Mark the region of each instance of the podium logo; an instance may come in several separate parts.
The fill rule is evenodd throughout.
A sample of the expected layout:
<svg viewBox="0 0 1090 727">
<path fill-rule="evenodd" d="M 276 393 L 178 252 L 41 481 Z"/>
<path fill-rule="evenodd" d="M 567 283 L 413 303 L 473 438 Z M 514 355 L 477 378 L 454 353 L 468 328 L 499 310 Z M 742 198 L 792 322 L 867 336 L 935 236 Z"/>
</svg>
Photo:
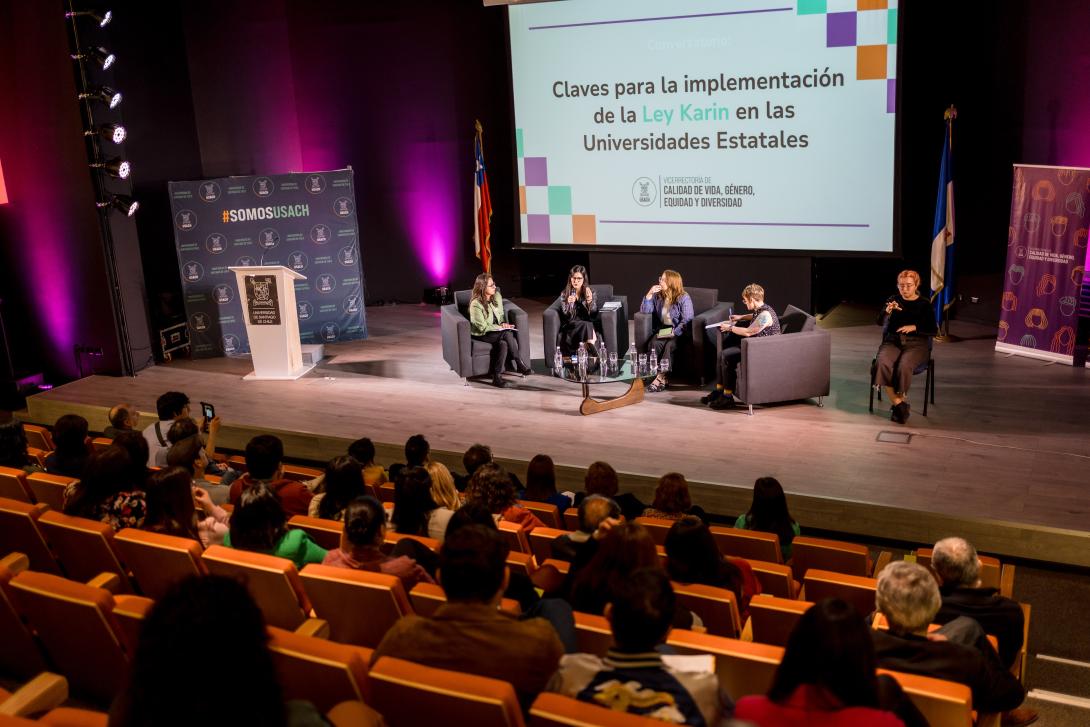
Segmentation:
<svg viewBox="0 0 1090 727">
<path fill-rule="evenodd" d="M 343 218 L 349 217 L 353 211 L 353 201 L 346 197 L 341 197 L 334 201 L 333 210 L 334 214 L 338 217 Z"/>
<path fill-rule="evenodd" d="M 337 341 L 340 333 L 339 326 L 333 322 L 327 322 L 322 325 L 319 330 L 319 335 L 325 342 L 333 342 Z"/>
<path fill-rule="evenodd" d="M 338 252 L 338 261 L 344 266 L 355 266 L 358 260 L 358 254 L 354 244 L 340 249 Z"/>
<path fill-rule="evenodd" d="M 233 355 L 239 353 L 241 348 L 240 343 L 240 339 L 235 334 L 226 334 L 222 336 L 222 346 L 224 354 L 229 355 Z"/>
<path fill-rule="evenodd" d="M 190 318 L 190 327 L 195 332 L 206 332 L 209 328 L 209 317 L 204 312 L 196 312 Z"/>
<path fill-rule="evenodd" d="M 221 219 L 222 223 L 246 222 L 273 219 L 288 219 L 309 216 L 309 204 L 296 204 L 294 205 L 285 205 L 230 209 L 224 209 L 221 213 Z"/>
<path fill-rule="evenodd" d="M 306 269 L 309 263 L 308 255 L 301 251 L 294 251 L 288 255 L 288 266 L 295 271 L 302 271 Z"/>
<path fill-rule="evenodd" d="M 305 301 L 297 301 L 298 319 L 302 321 L 310 319 L 313 315 L 314 312 L 313 307 L 309 302 L 304 300 Z"/>
<path fill-rule="evenodd" d="M 213 233 L 206 238 L 205 246 L 208 252 L 212 254 L 219 254 L 225 251 L 226 247 L 226 239 L 224 235 L 217 233 Z"/>
<path fill-rule="evenodd" d="M 255 259 L 251 256 L 245 255 L 238 258 L 235 263 L 235 266 L 242 267 L 249 267 L 254 266 L 257 264 Z"/>
<path fill-rule="evenodd" d="M 657 197 L 657 189 L 653 181 L 647 177 L 640 177 L 634 183 L 632 187 L 632 195 L 635 202 L 641 206 L 647 207 L 653 204 Z"/>
<path fill-rule="evenodd" d="M 203 201 L 208 203 L 216 201 L 221 195 L 221 190 L 219 186 L 216 182 L 205 182 L 200 184 L 198 197 Z"/>
<path fill-rule="evenodd" d="M 326 185 L 324 178 L 320 175 L 315 174 L 307 176 L 304 186 L 307 191 L 312 194 L 320 194 L 325 191 Z"/>
<path fill-rule="evenodd" d="M 232 287 L 225 284 L 215 286 L 212 290 L 211 295 L 214 302 L 220 305 L 230 304 L 234 298 L 234 291 Z"/>
<path fill-rule="evenodd" d="M 192 283 L 200 281 L 204 275 L 204 271 L 203 267 L 199 262 L 193 261 L 188 261 L 183 266 L 183 276 L 186 282 Z"/>
<path fill-rule="evenodd" d="M 318 292 L 323 293 L 323 294 L 332 292 L 337 286 L 337 280 L 332 274 L 322 274 L 317 277 L 315 285 Z"/>
<path fill-rule="evenodd" d="M 329 227 L 323 224 L 318 224 L 313 226 L 310 233 L 310 237 L 315 244 L 326 244 L 331 238 L 331 231 Z"/>
<path fill-rule="evenodd" d="M 360 312 L 362 308 L 362 303 L 360 297 L 354 294 L 348 296 L 343 300 L 342 307 L 343 311 L 347 314 L 355 314 Z"/>
<path fill-rule="evenodd" d="M 267 177 L 260 177 L 254 180 L 252 188 L 255 195 L 260 198 L 267 198 L 274 192 L 274 185 L 271 179 Z"/>
<path fill-rule="evenodd" d="M 271 228 L 265 228 L 260 231 L 257 241 L 258 246 L 265 250 L 269 250 L 278 246 L 280 242 L 280 238 L 278 232 Z"/>
<path fill-rule="evenodd" d="M 182 231 L 189 231 L 195 228 L 197 223 L 196 215 L 190 210 L 180 210 L 175 217 L 175 222 L 178 229 Z"/>
</svg>

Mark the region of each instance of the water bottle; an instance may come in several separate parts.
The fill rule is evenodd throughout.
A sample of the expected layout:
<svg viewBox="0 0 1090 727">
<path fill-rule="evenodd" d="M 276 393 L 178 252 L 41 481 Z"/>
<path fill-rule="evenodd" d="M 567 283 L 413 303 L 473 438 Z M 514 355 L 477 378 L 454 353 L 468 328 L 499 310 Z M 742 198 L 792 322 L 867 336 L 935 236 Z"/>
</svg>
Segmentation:
<svg viewBox="0 0 1090 727">
<path fill-rule="evenodd" d="M 580 342 L 577 354 L 577 361 L 580 368 L 584 370 L 587 366 L 588 360 L 588 353 L 584 342 Z"/>
<path fill-rule="evenodd" d="M 563 366 L 563 356 L 558 345 L 555 349 L 554 362 L 554 368 L 558 371 L 562 370 Z"/>
<path fill-rule="evenodd" d="M 598 345 L 599 368 L 601 372 L 608 373 L 608 351 L 603 340 Z"/>
<path fill-rule="evenodd" d="M 637 363 L 637 351 L 634 343 L 631 343 L 626 356 L 630 363 L 633 371 L 635 371 Z"/>
<path fill-rule="evenodd" d="M 648 356 L 649 372 L 652 374 L 658 374 L 658 361 L 656 353 L 652 346 Z"/>
</svg>

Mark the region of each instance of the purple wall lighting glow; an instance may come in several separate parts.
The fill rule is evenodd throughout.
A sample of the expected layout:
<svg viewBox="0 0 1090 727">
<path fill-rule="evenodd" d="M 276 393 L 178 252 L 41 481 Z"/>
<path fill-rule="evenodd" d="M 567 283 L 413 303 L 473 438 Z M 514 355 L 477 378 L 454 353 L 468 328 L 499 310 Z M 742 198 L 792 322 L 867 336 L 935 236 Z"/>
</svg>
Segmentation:
<svg viewBox="0 0 1090 727">
<path fill-rule="evenodd" d="M 425 271 L 430 284 L 440 285 L 449 283 L 456 248 L 460 239 L 458 206 L 463 202 L 466 191 L 459 188 L 456 182 L 463 181 L 467 191 L 472 183 L 471 169 L 464 174 L 458 174 L 459 163 L 458 145 L 452 142 L 411 143 L 404 147 L 405 157 L 402 164 L 396 171 L 399 183 L 404 192 L 401 196 L 401 210 L 414 253 Z"/>
</svg>

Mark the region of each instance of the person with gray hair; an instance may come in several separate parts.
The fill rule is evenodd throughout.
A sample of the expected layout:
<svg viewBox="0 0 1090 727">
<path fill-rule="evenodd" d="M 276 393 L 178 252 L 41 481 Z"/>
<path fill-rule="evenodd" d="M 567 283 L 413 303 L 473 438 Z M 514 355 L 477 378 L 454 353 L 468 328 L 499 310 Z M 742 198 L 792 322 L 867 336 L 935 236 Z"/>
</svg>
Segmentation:
<svg viewBox="0 0 1090 727">
<path fill-rule="evenodd" d="M 579 527 L 577 531 L 559 536 L 552 541 L 552 554 L 555 558 L 572 562 L 578 559 L 582 561 L 586 559 L 580 557 L 580 552 L 587 549 L 587 543 L 594 543 L 593 537 L 601 524 L 606 521 L 620 522 L 623 518 L 620 506 L 614 501 L 604 496 L 595 494 L 584 498 L 578 507 Z"/>
<path fill-rule="evenodd" d="M 939 587 L 929 570 L 915 562 L 895 561 L 885 567 L 877 577 L 876 606 L 889 623 L 889 631 L 875 630 L 872 635 L 879 667 L 957 682 L 971 687 L 973 708 L 982 713 L 1009 712 L 1003 723 L 1005 727 L 1029 724 L 1038 716 L 1030 710 L 1016 709 L 1025 698 L 1025 691 L 1013 674 L 1004 667 L 981 627 L 973 619 L 962 617 L 954 619 L 933 633 L 927 629 L 941 606 Z"/>
<path fill-rule="evenodd" d="M 937 623 L 946 624 L 961 616 L 969 617 L 978 622 L 987 634 L 995 636 L 998 642 L 998 653 L 1004 666 L 1010 669 L 1022 648 L 1024 639 L 1024 616 L 1021 606 L 1015 601 L 999 594 L 996 588 L 983 587 L 980 578 L 980 560 L 973 545 L 961 537 L 949 537 L 935 542 L 932 558 L 932 567 L 939 580 L 942 604 L 934 619 Z"/>
</svg>

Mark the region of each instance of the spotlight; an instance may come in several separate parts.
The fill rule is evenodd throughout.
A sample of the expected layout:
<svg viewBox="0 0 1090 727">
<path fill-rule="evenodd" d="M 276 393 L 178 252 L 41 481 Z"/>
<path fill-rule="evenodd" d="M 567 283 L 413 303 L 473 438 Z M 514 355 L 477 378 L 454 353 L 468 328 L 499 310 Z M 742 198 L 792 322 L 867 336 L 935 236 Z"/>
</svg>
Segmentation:
<svg viewBox="0 0 1090 727">
<path fill-rule="evenodd" d="M 124 213 L 129 217 L 133 216 L 139 208 L 139 202 L 134 200 L 130 197 L 122 195 L 111 195 L 107 201 L 96 202 L 96 206 L 100 209 L 114 208 Z"/>
<path fill-rule="evenodd" d="M 102 47 L 96 47 L 85 53 L 78 54 L 70 56 L 72 59 L 81 61 L 90 59 L 96 61 L 100 66 L 102 70 L 106 70 L 112 66 L 116 59 L 115 55 Z"/>
<path fill-rule="evenodd" d="M 98 24 L 99 28 L 105 28 L 112 20 L 112 10 L 107 10 L 104 14 L 100 15 L 91 11 L 83 11 L 69 12 L 65 14 L 65 18 L 71 18 L 83 16 L 93 18 Z"/>
<path fill-rule="evenodd" d="M 109 106 L 110 110 L 116 108 L 122 102 L 122 94 L 119 92 L 107 86 L 100 86 L 94 88 L 87 92 L 80 93 L 78 97 L 80 100 L 93 101 L 98 101 Z"/>
<path fill-rule="evenodd" d="M 117 124 L 102 125 L 93 130 L 83 132 L 85 136 L 90 136 L 99 135 L 115 144 L 121 144 L 127 137 L 127 132 L 124 126 Z"/>
<path fill-rule="evenodd" d="M 107 161 L 93 163 L 89 165 L 92 168 L 101 169 L 112 176 L 123 180 L 129 177 L 131 170 L 131 166 L 129 162 L 120 158 L 114 158 Z"/>
</svg>

